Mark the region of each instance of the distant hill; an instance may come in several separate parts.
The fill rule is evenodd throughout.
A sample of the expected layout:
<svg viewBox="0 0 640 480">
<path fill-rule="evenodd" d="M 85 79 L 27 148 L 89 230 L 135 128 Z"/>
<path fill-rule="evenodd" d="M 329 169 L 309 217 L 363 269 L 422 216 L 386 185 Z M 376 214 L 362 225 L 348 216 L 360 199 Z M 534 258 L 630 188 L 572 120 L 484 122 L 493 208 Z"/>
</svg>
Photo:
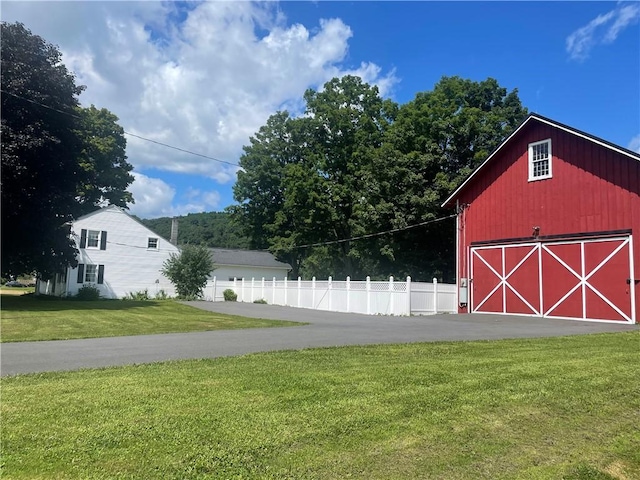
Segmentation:
<svg viewBox="0 0 640 480">
<path fill-rule="evenodd" d="M 243 235 L 239 228 L 233 225 L 230 221 L 229 214 L 222 212 L 193 213 L 185 216 L 178 217 L 178 244 L 204 245 L 208 247 L 250 249 L 249 239 Z M 154 219 L 139 219 L 143 224 L 162 237 L 169 240 L 171 231 L 171 217 L 162 217 Z"/>
</svg>

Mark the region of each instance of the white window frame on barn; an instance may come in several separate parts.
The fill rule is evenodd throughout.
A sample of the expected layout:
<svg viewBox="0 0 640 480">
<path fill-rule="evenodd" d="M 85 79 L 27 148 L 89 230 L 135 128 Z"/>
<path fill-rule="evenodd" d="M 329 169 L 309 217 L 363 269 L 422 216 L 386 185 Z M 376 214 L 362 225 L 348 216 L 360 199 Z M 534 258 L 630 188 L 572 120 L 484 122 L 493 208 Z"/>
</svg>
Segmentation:
<svg viewBox="0 0 640 480">
<path fill-rule="evenodd" d="M 159 248 L 159 239 L 156 237 L 148 237 L 148 242 L 147 249 L 152 250 L 158 250 Z"/>
<path fill-rule="evenodd" d="M 528 146 L 528 172 L 529 176 L 528 181 L 534 181 L 552 178 L 552 150 L 551 139 L 548 139 L 531 143 Z M 546 145 L 546 152 L 544 152 L 545 148 Z"/>
</svg>

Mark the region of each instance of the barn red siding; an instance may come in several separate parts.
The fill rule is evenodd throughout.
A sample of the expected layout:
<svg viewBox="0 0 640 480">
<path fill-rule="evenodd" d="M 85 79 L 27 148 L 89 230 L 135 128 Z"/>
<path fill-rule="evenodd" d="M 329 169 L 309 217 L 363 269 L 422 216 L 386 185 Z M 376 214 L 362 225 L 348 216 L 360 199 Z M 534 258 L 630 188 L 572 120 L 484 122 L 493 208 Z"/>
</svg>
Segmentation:
<svg viewBox="0 0 640 480">
<path fill-rule="evenodd" d="M 469 245 L 474 242 L 527 237 L 531 238 L 534 225 L 540 227 L 539 235 L 544 236 L 622 230 L 631 230 L 633 237 L 634 276 L 640 280 L 640 161 L 553 126 L 534 121 L 524 126 L 456 196 L 459 203 L 469 205 L 460 217 L 459 238 L 459 278 L 468 277 Z M 549 138 L 552 142 L 552 178 L 528 182 L 528 144 Z M 635 285 L 636 318 L 640 318 L 640 285 Z"/>
</svg>

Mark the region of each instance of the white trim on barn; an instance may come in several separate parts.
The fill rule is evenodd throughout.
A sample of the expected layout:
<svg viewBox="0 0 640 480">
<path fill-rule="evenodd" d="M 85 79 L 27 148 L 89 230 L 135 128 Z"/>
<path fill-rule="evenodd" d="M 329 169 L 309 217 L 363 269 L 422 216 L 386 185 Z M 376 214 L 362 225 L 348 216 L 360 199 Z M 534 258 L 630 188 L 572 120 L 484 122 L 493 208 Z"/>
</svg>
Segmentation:
<svg viewBox="0 0 640 480">
<path fill-rule="evenodd" d="M 568 240 L 543 241 L 506 244 L 492 244 L 470 247 L 471 279 L 482 276 L 482 285 L 496 285 L 478 294 L 472 288 L 471 313 L 513 314 L 541 317 L 595 321 L 635 323 L 635 289 L 629 288 L 626 297 L 617 289 L 607 292 L 610 282 L 609 276 L 598 278 L 598 273 L 616 262 L 618 274 L 616 280 L 623 283 L 628 272 L 630 284 L 634 281 L 632 238 L 630 235 Z M 562 288 L 556 281 L 551 292 L 544 279 L 551 275 L 557 279 L 558 275 L 564 275 L 566 279 Z M 507 264 L 507 252 L 520 251 L 514 255 L 517 261 Z M 602 305 L 597 316 L 589 311 L 598 304 Z M 628 263 L 626 270 L 617 267 L 620 263 Z M 518 285 L 512 279 L 516 274 L 520 275 Z M 595 296 L 599 299 L 596 303 L 586 300 Z M 516 299 L 509 306 L 509 295 L 513 299 L 514 294 Z M 537 282 L 530 281 L 535 274 Z M 563 288 L 559 293 L 554 291 Z"/>
<path fill-rule="evenodd" d="M 599 138 L 568 126 L 557 122 L 537 114 L 531 114 L 492 152 L 482 164 L 473 171 L 469 177 L 442 203 L 441 207 L 446 207 L 459 193 L 503 148 L 516 134 L 532 121 L 538 121 L 561 130 L 572 134 L 631 158 L 640 162 L 640 156 L 636 153 L 618 146 Z"/>
</svg>

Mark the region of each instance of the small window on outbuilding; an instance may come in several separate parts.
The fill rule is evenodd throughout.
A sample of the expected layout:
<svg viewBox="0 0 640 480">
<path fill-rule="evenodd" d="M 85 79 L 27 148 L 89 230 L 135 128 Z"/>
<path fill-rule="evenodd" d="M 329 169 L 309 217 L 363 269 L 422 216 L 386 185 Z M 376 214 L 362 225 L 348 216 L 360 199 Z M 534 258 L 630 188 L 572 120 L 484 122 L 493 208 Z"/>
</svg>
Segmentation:
<svg viewBox="0 0 640 480">
<path fill-rule="evenodd" d="M 533 181 L 545 179 L 552 177 L 552 162 L 551 139 L 530 143 L 528 147 L 529 181 Z"/>
<path fill-rule="evenodd" d="M 148 239 L 148 244 L 147 248 L 150 249 L 157 250 L 158 248 L 158 238 L 150 237 Z"/>
</svg>

